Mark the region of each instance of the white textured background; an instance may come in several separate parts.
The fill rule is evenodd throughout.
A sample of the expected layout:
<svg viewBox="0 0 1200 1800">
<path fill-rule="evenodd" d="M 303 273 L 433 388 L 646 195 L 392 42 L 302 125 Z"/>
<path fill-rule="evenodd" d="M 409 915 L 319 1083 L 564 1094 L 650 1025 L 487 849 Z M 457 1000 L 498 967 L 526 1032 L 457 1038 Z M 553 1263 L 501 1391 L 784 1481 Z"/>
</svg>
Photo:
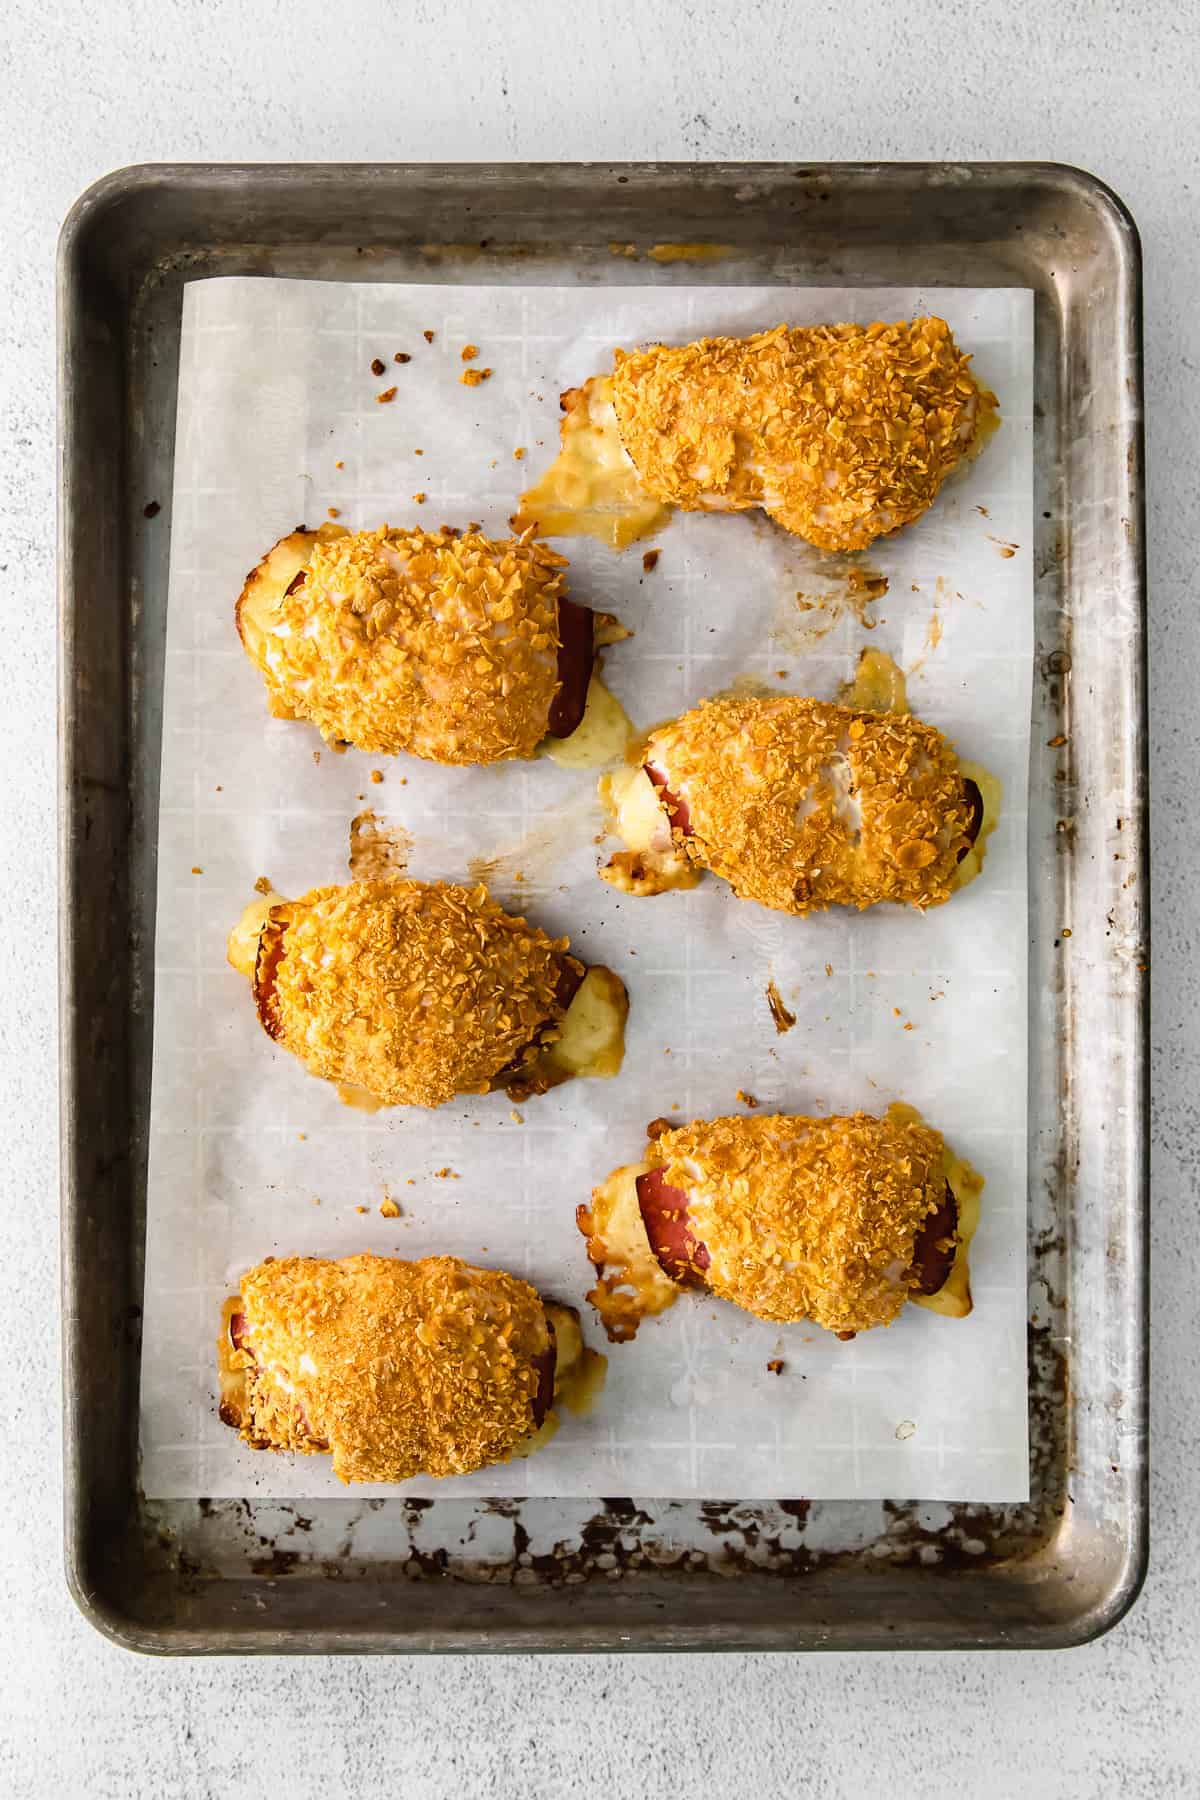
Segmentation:
<svg viewBox="0 0 1200 1800">
<path fill-rule="evenodd" d="M 680 3 L 403 5 L 160 0 L 112 5 L 14 0 L 0 17 L 0 447 L 1 703 L 12 769 L 0 833 L 0 1024 L 5 1122 L 0 1231 L 6 1281 L 0 1553 L 0 1795 L 101 1797 L 266 1795 L 561 1796 L 875 1796 L 918 1784 L 924 1796 L 1199 1794 L 1200 1445 L 1196 1401 L 1200 1083 L 1199 847 L 1193 819 L 1200 752 L 1200 621 L 1196 592 L 1200 394 L 1200 44 L 1194 4 L 977 0 L 939 6 Z M 108 1647 L 76 1617 L 60 1578 L 54 993 L 53 247 L 60 219 L 82 187 L 109 168 L 149 159 L 488 159 L 523 156 L 813 159 L 1035 157 L 1082 163 L 1115 185 L 1138 219 L 1146 251 L 1155 879 L 1154 1551 L 1148 1587 L 1132 1615 L 1100 1644 L 1069 1654 L 1022 1656 L 147 1663 Z"/>
</svg>

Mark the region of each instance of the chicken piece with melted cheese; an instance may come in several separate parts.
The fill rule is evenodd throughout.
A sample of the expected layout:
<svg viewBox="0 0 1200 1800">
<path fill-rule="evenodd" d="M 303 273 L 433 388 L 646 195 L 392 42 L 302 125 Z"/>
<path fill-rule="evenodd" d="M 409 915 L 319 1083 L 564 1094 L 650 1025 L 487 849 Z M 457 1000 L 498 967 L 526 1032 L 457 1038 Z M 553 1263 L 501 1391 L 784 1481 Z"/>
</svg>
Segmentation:
<svg viewBox="0 0 1200 1800">
<path fill-rule="evenodd" d="M 603 1361 L 585 1349 L 574 1312 L 545 1303 L 532 1286 L 506 1273 L 478 1268 L 449 1255 L 406 1261 L 361 1252 L 336 1260 L 305 1257 L 269 1258 L 244 1274 L 238 1295 L 226 1303 L 218 1345 L 221 1418 L 255 1448 L 332 1456 L 333 1471 L 343 1482 L 399 1482 L 421 1474 L 440 1477 L 467 1473 L 532 1452 L 553 1432 L 556 1402 L 571 1405 L 585 1363 Z"/>
<path fill-rule="evenodd" d="M 644 1161 L 615 1170 L 576 1214 L 599 1280 L 589 1296 L 614 1342 L 633 1337 L 642 1318 L 671 1306 L 684 1287 L 700 1288 L 768 1321 L 809 1320 L 844 1337 L 894 1321 L 908 1300 L 955 1318 L 971 1311 L 967 1252 L 977 1221 L 983 1181 L 912 1108 L 896 1104 L 883 1116 L 733 1116 L 672 1127 L 664 1119 L 651 1124 Z"/>
<path fill-rule="evenodd" d="M 268 1034 L 303 1061 L 312 1073 L 335 1083 L 350 1104 L 438 1106 L 458 1095 L 504 1088 L 514 1099 L 537 1093 L 577 1075 L 612 1076 L 621 1066 L 628 1001 L 623 984 L 607 968 L 586 966 L 568 953 L 568 939 L 552 937 L 489 900 L 486 888 L 386 879 L 319 888 L 292 902 L 270 892 L 249 906 L 229 938 L 229 963 L 250 979 L 259 1020 Z"/>
<path fill-rule="evenodd" d="M 661 528 L 670 509 L 729 512 L 761 508 L 783 528 L 825 551 L 854 552 L 918 519 L 932 504 L 948 475 L 981 447 L 998 423 L 996 396 L 977 382 L 943 319 L 923 317 L 889 324 L 829 324 L 801 329 L 781 325 L 743 338 L 710 337 L 689 344 L 615 352 L 615 369 L 563 394 L 562 448 L 554 464 L 523 497 L 512 524 L 551 536 L 591 534 L 619 549 Z"/>
<path fill-rule="evenodd" d="M 243 645 L 265 680 L 270 710 L 277 717 L 309 720 L 333 743 L 379 754 L 406 752 L 442 764 L 478 765 L 532 756 L 544 738 L 569 738 L 583 718 L 594 659 L 594 614 L 565 595 L 566 559 L 527 536 L 494 541 L 477 530 L 427 532 L 389 527 L 355 533 L 327 523 L 314 533 L 301 527 L 279 541 L 248 576 L 234 615 Z"/>
<path fill-rule="evenodd" d="M 692 884 L 705 869 L 727 880 L 738 896 L 797 916 L 838 904 L 862 908 L 889 900 L 924 909 L 942 903 L 980 866 L 984 841 L 995 823 L 995 784 L 972 766 L 969 774 L 938 730 L 904 713 L 863 711 L 803 697 L 744 695 L 711 699 L 648 735 L 635 763 L 600 782 L 615 833 L 627 844 L 600 873 L 627 893 L 650 894 Z M 993 801 L 989 813 L 980 781 Z"/>
</svg>

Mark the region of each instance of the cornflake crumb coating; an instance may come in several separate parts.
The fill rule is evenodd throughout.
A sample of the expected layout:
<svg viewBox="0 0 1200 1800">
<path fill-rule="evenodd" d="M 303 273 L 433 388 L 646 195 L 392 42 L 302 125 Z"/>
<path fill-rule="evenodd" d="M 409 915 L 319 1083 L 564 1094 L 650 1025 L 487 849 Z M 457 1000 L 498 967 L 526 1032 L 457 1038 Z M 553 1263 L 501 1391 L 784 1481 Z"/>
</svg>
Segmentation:
<svg viewBox="0 0 1200 1800">
<path fill-rule="evenodd" d="M 385 1104 L 438 1106 L 460 1093 L 480 1093 L 565 1011 L 557 996 L 569 940 L 553 938 L 489 900 L 486 888 L 404 880 L 365 882 L 314 889 L 298 900 L 272 906 L 260 940 L 255 972 L 255 999 L 265 1028 L 319 1077 L 364 1088 Z"/>
<path fill-rule="evenodd" d="M 686 797 L 691 836 L 675 833 L 676 843 L 691 859 L 729 881 L 737 895 L 795 915 L 839 904 L 864 907 L 887 900 L 925 908 L 948 900 L 971 818 L 962 775 L 952 747 L 936 729 L 909 715 L 866 713 L 800 696 L 737 696 L 711 699 L 649 736 L 643 760 L 662 768 L 672 793 Z"/>
<path fill-rule="evenodd" d="M 613 393 L 620 434 L 648 495 L 688 510 L 740 510 L 760 506 L 784 528 L 826 551 L 856 550 L 918 518 L 933 502 L 944 480 L 994 418 L 996 397 L 976 382 L 943 319 L 928 317 L 890 324 L 779 327 L 744 338 L 714 337 L 679 347 L 656 345 L 635 353 L 616 352 Z"/>
<path fill-rule="evenodd" d="M 532 1286 L 508 1274 L 476 1268 L 452 1256 L 435 1256 L 412 1262 L 364 1253 L 337 1260 L 292 1257 L 264 1262 L 247 1272 L 239 1285 L 247 1339 L 255 1352 L 234 1351 L 231 1361 L 246 1372 L 248 1405 L 240 1427 L 243 1438 L 268 1447 L 332 1452 L 334 1472 L 344 1481 L 400 1481 L 421 1473 L 439 1477 L 472 1471 L 507 1459 L 531 1433 L 539 1378 L 533 1361 L 550 1347 L 543 1302 Z"/>
<path fill-rule="evenodd" d="M 763 1318 L 782 1322 L 808 1319 L 832 1331 L 858 1331 L 893 1322 L 912 1291 L 907 1275 L 921 1223 L 943 1202 L 946 1185 L 941 1134 L 922 1123 L 860 1113 L 824 1119 L 781 1115 L 724 1117 L 667 1130 L 647 1147 L 648 1165 L 665 1169 L 667 1183 L 688 1192 L 689 1227 L 710 1253 L 705 1279 L 712 1291 Z"/>
<path fill-rule="evenodd" d="M 564 589 L 565 558 L 528 537 L 493 540 L 475 529 L 460 535 L 446 527 L 434 533 L 383 526 L 378 530 L 315 538 L 304 571 L 275 602 L 261 631 L 242 630 L 243 640 L 271 690 L 273 711 L 311 720 L 328 741 L 347 742 L 369 753 L 408 752 L 439 763 L 475 765 L 531 756 L 544 735 L 557 686 L 558 600 Z"/>
</svg>

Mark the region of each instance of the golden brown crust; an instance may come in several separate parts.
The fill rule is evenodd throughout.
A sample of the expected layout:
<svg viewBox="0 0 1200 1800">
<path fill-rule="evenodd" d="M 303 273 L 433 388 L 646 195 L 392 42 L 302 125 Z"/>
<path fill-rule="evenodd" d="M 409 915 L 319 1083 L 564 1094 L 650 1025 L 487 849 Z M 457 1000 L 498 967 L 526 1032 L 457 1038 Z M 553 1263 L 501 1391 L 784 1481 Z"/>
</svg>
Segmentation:
<svg viewBox="0 0 1200 1800">
<path fill-rule="evenodd" d="M 675 841 L 695 862 L 728 880 L 738 895 L 796 915 L 842 903 L 860 908 L 886 900 L 927 908 L 949 899 L 972 814 L 954 750 L 936 729 L 908 715 L 868 713 L 796 696 L 741 696 L 710 700 L 649 736 L 643 760 L 660 770 L 672 795 L 686 803 L 691 836 L 674 831 Z"/>
<path fill-rule="evenodd" d="M 559 997 L 565 963 L 578 973 L 582 966 L 565 955 L 568 939 L 554 939 L 493 903 L 484 888 L 411 881 L 362 882 L 315 889 L 298 900 L 271 906 L 260 939 L 254 982 L 255 1002 L 265 1029 L 318 1076 L 363 1089 L 385 1104 L 438 1106 L 458 1093 L 487 1092 L 497 1073 L 510 1067 L 563 1016 L 566 1002 Z"/>
<path fill-rule="evenodd" d="M 994 417 L 995 398 L 975 381 L 944 320 L 930 317 L 888 324 L 779 327 L 742 339 L 719 336 L 676 348 L 659 345 L 631 354 L 616 351 L 613 396 L 621 435 L 647 494 L 690 510 L 742 510 L 760 505 L 785 528 L 825 550 L 856 550 L 914 520 L 931 505 L 943 481 Z"/>
<path fill-rule="evenodd" d="M 258 1447 L 308 1452 L 332 1451 L 334 1472 L 344 1481 L 401 1481 L 418 1474 L 442 1476 L 468 1472 L 507 1460 L 532 1433 L 540 1374 L 534 1362 L 551 1348 L 543 1301 L 531 1286 L 505 1273 L 476 1268 L 452 1256 L 409 1262 L 363 1253 L 336 1260 L 296 1257 L 266 1261 L 247 1271 L 240 1285 L 243 1349 L 221 1346 L 222 1365 L 244 1375 L 239 1434 Z"/>
<path fill-rule="evenodd" d="M 531 755 L 545 734 L 551 706 L 558 689 L 558 601 L 564 590 L 566 559 L 528 536 L 492 541 L 478 530 L 425 532 L 384 526 L 377 531 L 294 533 L 278 543 L 249 576 L 236 612 L 243 644 L 265 678 L 274 715 L 312 720 L 326 739 L 376 753 L 408 752 L 439 763 L 476 765 Z"/>
<path fill-rule="evenodd" d="M 775 1115 L 695 1121 L 651 1140 L 645 1154 L 649 1168 L 663 1167 L 667 1183 L 687 1193 L 689 1229 L 709 1252 L 705 1280 L 712 1291 L 762 1318 L 783 1321 L 810 1320 L 830 1330 L 854 1332 L 893 1322 L 911 1293 L 914 1244 L 922 1222 L 944 1203 L 946 1184 L 942 1135 L 918 1120 L 893 1113 L 880 1118 L 862 1113 L 827 1118 Z"/>
</svg>

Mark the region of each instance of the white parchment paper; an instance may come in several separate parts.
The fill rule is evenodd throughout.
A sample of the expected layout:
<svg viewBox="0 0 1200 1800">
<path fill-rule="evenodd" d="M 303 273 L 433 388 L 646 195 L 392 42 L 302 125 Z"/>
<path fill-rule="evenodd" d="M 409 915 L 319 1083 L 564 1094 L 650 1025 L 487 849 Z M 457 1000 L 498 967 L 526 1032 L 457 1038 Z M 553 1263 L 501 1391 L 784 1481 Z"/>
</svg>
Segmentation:
<svg viewBox="0 0 1200 1800">
<path fill-rule="evenodd" d="M 581 1306 L 588 1340 L 609 1352 L 608 1386 L 589 1418 L 571 1419 L 539 1456 L 450 1482 L 412 1481 L 412 1494 L 891 1497 L 1010 1502 L 1027 1497 L 1025 1314 L 1027 987 L 1026 800 L 1032 645 L 1032 298 L 1028 291 L 380 286 L 237 279 L 192 284 L 185 292 L 166 659 L 142 1405 L 143 1478 L 149 1496 L 344 1494 L 324 1459 L 256 1455 L 217 1421 L 214 1344 L 221 1302 L 243 1268 L 271 1253 L 448 1252 L 524 1274 L 544 1292 Z M 843 607 L 844 572 L 760 518 L 678 516 L 660 536 L 657 569 L 586 540 L 563 540 L 577 599 L 618 613 L 637 635 L 606 653 L 605 678 L 642 727 L 746 676 L 829 698 L 869 642 L 908 669 L 913 708 L 1002 778 L 1007 802 L 980 881 L 927 917 L 889 908 L 796 921 L 738 901 L 712 877 L 691 893 L 629 900 L 598 880 L 596 778 L 542 761 L 469 771 L 327 751 L 311 727 L 268 719 L 261 681 L 235 639 L 232 608 L 246 572 L 281 533 L 336 506 L 347 526 L 478 521 L 502 536 L 517 497 L 556 452 L 559 390 L 609 365 L 612 346 L 836 319 L 893 318 L 940 312 L 1000 397 L 1004 427 L 926 518 L 862 558 L 890 581 L 870 629 Z M 739 1089 L 768 1109 L 825 1112 L 913 1102 L 988 1179 L 972 1259 L 975 1312 L 959 1323 L 910 1307 L 896 1325 L 844 1344 L 808 1325 L 777 1329 L 723 1304 L 688 1296 L 626 1346 L 607 1347 L 583 1296 L 592 1278 L 573 1214 L 596 1180 L 640 1153 L 647 1119 L 676 1110 L 681 1119 L 740 1110 Z M 246 986 L 224 962 L 225 935 L 263 873 L 286 895 L 345 878 L 349 820 L 365 806 L 414 835 L 411 874 L 463 880 L 472 859 L 493 859 L 492 893 L 622 974 L 633 999 L 625 1067 L 613 1082 L 575 1082 L 513 1110 L 503 1095 L 371 1116 L 350 1110 L 259 1030 Z M 764 994 L 773 977 L 798 1024 L 778 1036 Z M 493 375 L 474 389 L 460 383 L 466 342 Z M 404 1208 L 398 1221 L 378 1213 L 386 1192 Z"/>
</svg>

